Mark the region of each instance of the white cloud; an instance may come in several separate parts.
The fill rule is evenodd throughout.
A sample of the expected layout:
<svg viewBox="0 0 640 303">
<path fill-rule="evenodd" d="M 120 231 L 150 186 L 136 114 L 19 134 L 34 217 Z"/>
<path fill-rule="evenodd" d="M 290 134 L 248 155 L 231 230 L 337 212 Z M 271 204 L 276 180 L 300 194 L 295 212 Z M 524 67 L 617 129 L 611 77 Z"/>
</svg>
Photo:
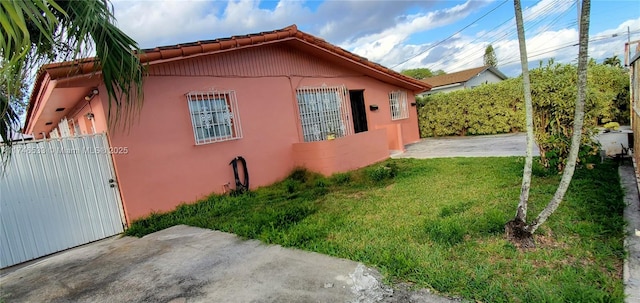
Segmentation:
<svg viewBox="0 0 640 303">
<path fill-rule="evenodd" d="M 139 42 L 143 48 L 217 38 L 278 29 L 295 23 L 303 30 L 369 59 L 389 67 L 412 58 L 394 69 L 425 67 L 451 72 L 482 65 L 482 57 L 485 47 L 490 43 L 494 46 L 501 70 L 510 75 L 519 74 L 519 51 L 512 14 L 500 15 L 505 21 L 494 28 L 483 28 L 478 32 L 467 30 L 441 43 L 435 41 L 415 45 L 406 43 L 419 35 L 429 36 L 432 31 L 460 21 L 460 28 L 469 23 L 465 18 L 487 6 L 491 1 L 469 1 L 447 7 L 448 1 L 389 1 L 329 0 L 319 4 L 313 9 L 304 1 L 281 0 L 271 9 L 262 8 L 260 0 L 204 1 L 145 1 L 115 0 L 114 4 L 116 17 L 121 28 Z M 527 29 L 527 47 L 533 63 L 553 57 L 559 62 L 571 62 L 577 53 L 577 47 L 565 47 L 577 43 L 576 13 L 573 1 L 557 0 L 543 0 L 523 11 Z M 598 60 L 613 55 L 623 56 L 623 48 L 627 27 L 636 30 L 640 29 L 640 18 L 622 22 L 616 27 L 591 35 L 590 55 Z M 445 3 L 445 8 L 434 10 L 434 6 Z M 632 36 L 632 40 L 640 38 L 637 33 Z M 489 15 L 494 18 L 499 15 Z"/>
<path fill-rule="evenodd" d="M 406 61 L 395 68 L 398 70 L 426 66 L 432 69 L 441 69 L 450 72 L 483 65 L 482 55 L 486 46 L 490 43 L 495 44 L 496 54 L 500 57 L 500 44 L 504 54 L 512 54 L 513 48 L 504 49 L 511 44 L 502 42 L 516 37 L 514 17 L 510 17 L 498 27 L 481 31 L 472 37 L 460 34 L 437 45 L 433 42 L 429 45 L 418 45 L 408 48 L 403 43 L 409 36 L 422 32 L 427 36 L 429 30 L 464 19 L 472 12 L 476 11 L 487 3 L 467 1 L 469 2 L 446 9 L 414 16 L 408 22 L 399 24 L 378 34 L 363 37 L 348 44 L 348 48 L 359 54 L 384 65 L 393 66 L 401 62 Z M 524 21 L 530 28 L 543 21 L 564 14 L 574 3 L 562 0 L 543 0 L 532 7 L 523 9 Z M 410 51 L 421 48 L 420 52 Z M 518 50 L 516 42 L 514 50 Z M 371 40 L 378 42 L 372 44 Z"/>
<path fill-rule="evenodd" d="M 119 27 L 126 33 L 130 35 L 144 48 L 219 38 L 282 28 L 298 21 L 303 21 L 311 15 L 311 10 L 302 6 L 302 2 L 286 1 L 280 1 L 273 10 L 259 8 L 258 0 L 238 0 L 226 2 L 216 1 L 172 1 L 142 2 L 125 0 L 114 2 L 115 12 Z"/>
<path fill-rule="evenodd" d="M 590 52 L 590 56 L 601 59 L 601 58 L 610 57 L 615 55 L 621 58 L 622 63 L 624 63 L 624 44 L 629 40 L 634 41 L 640 39 L 640 16 L 639 18 L 624 21 L 617 27 L 613 29 L 608 29 L 591 36 Z M 629 35 L 627 33 L 628 29 L 633 32 Z"/>
<path fill-rule="evenodd" d="M 407 17 L 406 13 L 408 9 L 413 9 L 421 11 L 426 11 L 431 9 L 431 7 L 442 1 L 378 1 L 341 0 L 337 1 L 326 1 L 321 4 L 310 20 L 305 21 L 314 25 L 314 32 L 325 39 L 334 43 L 345 43 L 352 44 L 354 40 L 362 37 L 380 33 L 401 23 L 405 23 Z"/>
<path fill-rule="evenodd" d="M 500 69 L 508 75 L 513 76 L 520 74 L 519 48 L 514 21 L 509 21 L 500 27 L 471 35 L 460 35 L 430 49 L 433 44 L 415 45 L 398 45 L 386 55 L 399 62 L 398 58 L 408 58 L 428 49 L 429 50 L 394 69 L 399 70 L 418 67 L 427 67 L 433 70 L 442 69 L 449 73 L 482 65 L 484 50 L 489 43 L 493 44 L 498 60 Z M 574 11 L 570 1 L 568 6 L 560 2 L 544 0 L 535 6 L 524 11 L 525 16 L 537 16 L 526 23 L 527 30 L 527 49 L 529 57 L 530 67 L 538 67 L 538 62 L 554 58 L 556 62 L 575 62 L 577 54 L 578 33 L 576 25 L 567 28 L 566 18 L 564 22 L 556 22 L 561 17 L 567 17 L 575 21 L 577 14 L 571 15 Z M 626 39 L 626 34 L 627 27 L 637 31 L 640 27 L 640 18 L 624 21 L 617 27 L 591 35 L 589 56 L 600 62 L 603 58 L 615 55 L 623 59 L 624 43 Z M 631 40 L 640 39 L 640 33 L 631 34 Z M 618 37 L 611 37 L 617 33 Z"/>
<path fill-rule="evenodd" d="M 486 4 L 485 2 L 471 1 L 447 9 L 434 11 L 422 14 L 418 14 L 407 16 L 404 22 L 399 23 L 392 27 L 384 30 L 380 32 L 364 36 L 345 44 L 346 48 L 351 49 L 358 54 L 385 65 L 391 66 L 410 58 L 407 53 L 396 51 L 400 49 L 404 48 L 403 42 L 407 40 L 411 35 L 428 31 L 454 22 L 465 18 L 473 11 Z"/>
</svg>

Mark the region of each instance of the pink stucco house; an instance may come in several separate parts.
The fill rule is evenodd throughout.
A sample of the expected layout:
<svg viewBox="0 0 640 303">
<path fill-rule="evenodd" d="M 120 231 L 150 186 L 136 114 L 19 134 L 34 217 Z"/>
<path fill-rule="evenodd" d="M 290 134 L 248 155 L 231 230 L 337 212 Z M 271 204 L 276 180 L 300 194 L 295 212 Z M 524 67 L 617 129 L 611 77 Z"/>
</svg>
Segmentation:
<svg viewBox="0 0 640 303">
<path fill-rule="evenodd" d="M 283 179 L 296 167 L 303 167 L 327 175 L 359 168 L 388 158 L 391 152 L 403 150 L 405 145 L 420 140 L 414 96 L 431 88 L 428 84 L 402 75 L 299 30 L 294 25 L 280 30 L 220 39 L 146 49 L 140 57 L 148 66 L 144 87 L 144 105 L 132 126 L 126 131 L 108 125 L 106 92 L 101 84 L 100 73 L 93 72 L 91 59 L 74 64 L 67 62 L 45 65 L 40 69 L 30 101 L 24 131 L 38 138 L 60 136 L 59 122 L 69 123 L 72 136 L 106 131 L 112 150 L 117 152 L 112 155 L 119 189 L 127 222 L 155 211 L 167 211 L 182 203 L 189 203 L 214 192 L 222 193 L 234 187 L 234 174 L 228 162 L 240 155 L 246 159 L 252 188 L 267 185 Z"/>
</svg>

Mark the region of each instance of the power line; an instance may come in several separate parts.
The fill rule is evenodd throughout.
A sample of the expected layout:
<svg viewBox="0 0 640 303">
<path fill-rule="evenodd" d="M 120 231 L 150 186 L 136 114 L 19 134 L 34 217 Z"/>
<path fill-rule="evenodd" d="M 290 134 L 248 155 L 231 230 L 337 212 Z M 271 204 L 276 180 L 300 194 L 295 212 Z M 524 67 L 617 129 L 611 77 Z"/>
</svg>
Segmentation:
<svg viewBox="0 0 640 303">
<path fill-rule="evenodd" d="M 562 0 L 556 0 L 558 1 L 550 2 L 537 13 L 545 15 L 545 18 L 539 18 L 531 22 L 525 23 L 526 28 L 535 28 L 543 23 L 553 15 L 548 14 L 553 11 Z M 516 32 L 513 27 L 503 28 L 503 34 L 498 38 L 488 43 L 492 44 L 498 43 L 504 41 L 516 36 Z M 458 62 L 455 66 L 457 68 L 464 65 L 473 60 L 477 60 L 481 59 L 483 55 L 481 50 L 476 50 L 473 48 L 469 48 L 474 52 L 475 56 L 470 55 L 466 56 L 467 60 Z M 575 5 L 575 1 L 574 3 L 552 20 L 549 24 L 565 16 L 571 9 Z M 513 21 L 516 17 L 511 17 L 508 21 Z M 500 59 L 504 61 L 504 58 Z"/>
<path fill-rule="evenodd" d="M 528 59 L 539 56 L 557 51 L 562 49 L 579 46 L 577 42 L 576 43 L 572 42 L 573 43 L 565 44 L 565 45 L 553 48 L 548 48 L 540 50 L 534 54 L 528 54 Z M 590 38 L 588 42 L 595 42 L 612 39 L 616 38 L 620 38 L 619 34 L 625 34 L 628 32 L 624 31 L 626 32 L 616 33 L 609 35 L 595 36 Z M 499 66 L 503 66 L 508 65 L 519 62 L 519 58 L 518 60 L 507 61 L 506 63 L 499 64 Z M 640 30 L 637 30 L 630 32 L 631 34 L 640 33 Z"/>
<path fill-rule="evenodd" d="M 453 37 L 467 28 L 471 26 L 491 13 L 506 3 L 509 0 L 504 0 L 504 1 L 483 15 L 479 18 L 475 20 L 471 23 L 459 30 L 454 33 L 448 37 L 440 41 L 423 51 L 391 67 L 392 68 L 394 68 L 420 55 L 421 55 L 430 50 L 449 39 Z"/>
<path fill-rule="evenodd" d="M 572 5 L 566 9 L 563 13 L 557 16 L 547 24 L 540 30 L 538 31 L 545 32 L 551 30 L 553 25 L 557 23 L 559 20 L 570 12 L 571 12 L 573 7 L 577 5 L 577 1 L 574 1 Z M 513 54 L 510 56 L 502 59 L 507 61 L 512 60 L 516 57 L 518 62 L 519 60 L 519 55 L 517 54 Z M 577 19 L 571 19 L 569 23 L 569 27 L 576 26 L 577 24 Z M 538 22 L 534 24 L 529 24 L 529 28 L 537 26 L 543 22 Z"/>
<path fill-rule="evenodd" d="M 471 45 L 475 42 L 481 39 L 489 41 L 489 44 L 493 44 L 507 39 L 510 37 L 515 35 L 516 33 L 512 26 L 506 26 L 504 25 L 515 20 L 513 16 L 487 31 L 475 39 L 461 47 L 463 51 L 457 55 L 466 59 L 465 61 L 460 61 L 449 67 L 450 70 L 456 70 L 458 67 L 469 64 L 470 61 L 480 59 L 483 55 L 472 55 L 475 54 L 482 53 L 479 45 L 475 45 L 470 48 L 466 47 Z M 557 0 L 547 4 L 538 11 L 538 14 L 543 14 L 548 17 L 540 18 L 527 24 L 530 27 L 535 26 L 550 16 L 548 13 L 556 9 L 558 4 L 562 3 L 563 0 Z M 564 13 L 559 16 L 564 16 L 569 9 L 575 5 L 575 1 L 571 7 L 567 8 Z M 433 63 L 428 66 L 431 70 L 438 63 Z M 543 1 L 538 1 L 537 4 Z"/>
</svg>

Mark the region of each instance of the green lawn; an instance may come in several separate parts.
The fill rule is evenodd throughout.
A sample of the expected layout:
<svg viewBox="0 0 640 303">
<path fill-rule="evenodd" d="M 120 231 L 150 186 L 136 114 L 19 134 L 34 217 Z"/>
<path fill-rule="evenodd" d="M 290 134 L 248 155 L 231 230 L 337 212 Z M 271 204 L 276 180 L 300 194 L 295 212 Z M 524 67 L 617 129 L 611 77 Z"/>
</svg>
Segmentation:
<svg viewBox="0 0 640 303">
<path fill-rule="evenodd" d="M 239 196 L 212 196 L 196 204 L 179 206 L 175 212 L 154 215 L 134 223 L 128 231 L 128 235 L 140 236 L 177 224 L 185 224 L 231 232 L 246 237 L 359 261 L 379 269 L 390 282 L 409 282 L 419 288 L 427 287 L 442 293 L 485 302 L 574 302 L 609 301 L 622 302 L 624 293 L 622 281 L 623 239 L 623 196 L 615 163 L 597 164 L 593 170 L 578 169 L 567 196 L 557 211 L 536 233 L 537 249 L 522 252 L 505 240 L 503 226 L 516 212 L 524 158 L 457 158 L 419 160 L 413 159 L 390 160 L 356 171 L 327 178 L 297 170 L 283 182 Z M 559 175 L 550 175 L 536 168 L 531 193 L 530 216 L 534 216 L 549 201 L 559 181 Z"/>
</svg>

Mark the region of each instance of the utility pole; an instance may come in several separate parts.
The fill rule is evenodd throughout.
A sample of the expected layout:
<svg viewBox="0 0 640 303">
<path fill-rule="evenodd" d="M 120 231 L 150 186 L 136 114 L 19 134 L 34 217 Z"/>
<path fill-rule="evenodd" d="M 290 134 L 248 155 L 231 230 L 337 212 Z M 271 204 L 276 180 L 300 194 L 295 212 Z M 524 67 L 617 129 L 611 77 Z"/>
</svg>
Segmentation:
<svg viewBox="0 0 640 303">
<path fill-rule="evenodd" d="M 629 67 L 630 62 L 633 56 L 640 52 L 640 40 L 636 40 L 632 41 L 630 39 L 630 29 L 628 26 L 627 31 L 628 36 L 628 40 L 625 44 L 625 58 L 624 63 L 625 67 Z M 634 45 L 635 43 L 635 48 L 633 52 L 632 51 L 632 45 Z"/>
</svg>

